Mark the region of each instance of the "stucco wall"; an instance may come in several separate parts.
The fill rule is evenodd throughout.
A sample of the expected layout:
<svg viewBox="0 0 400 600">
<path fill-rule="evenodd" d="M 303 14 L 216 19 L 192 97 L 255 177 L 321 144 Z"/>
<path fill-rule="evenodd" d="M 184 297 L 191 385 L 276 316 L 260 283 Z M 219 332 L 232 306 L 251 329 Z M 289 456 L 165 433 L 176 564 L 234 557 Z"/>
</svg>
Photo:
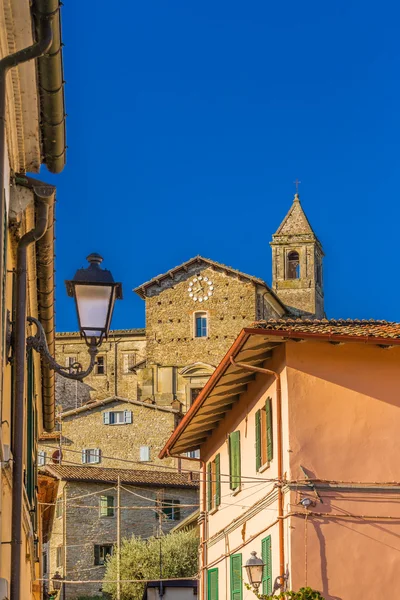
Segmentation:
<svg viewBox="0 0 400 600">
<path fill-rule="evenodd" d="M 235 404 L 201 450 L 202 458 L 207 461 L 213 460 L 216 454 L 220 453 L 221 477 L 221 504 L 216 511 L 208 512 L 207 543 L 207 560 L 208 568 L 219 568 L 219 590 L 220 598 L 230 598 L 230 569 L 229 554 L 241 553 L 243 566 L 253 550 L 261 557 L 261 540 L 271 534 L 272 568 L 273 581 L 279 576 L 279 552 L 277 491 L 273 481 L 277 476 L 276 384 L 274 378 L 257 375 L 255 380 L 249 384 L 247 392 L 241 395 L 240 403 Z M 272 397 L 273 431 L 273 459 L 260 472 L 256 472 L 255 451 L 255 412 L 264 406 L 267 397 Z M 241 446 L 241 468 L 242 484 L 239 492 L 230 490 L 229 483 L 229 465 L 228 434 L 240 430 Z M 272 359 L 264 363 L 267 368 L 282 371 L 282 387 L 285 389 L 284 346 L 276 350 Z M 254 598 L 254 594 L 243 588 L 243 599 Z M 247 583 L 247 576 L 243 570 L 243 578 Z M 287 524 L 285 520 L 285 538 L 287 533 Z"/>
<path fill-rule="evenodd" d="M 332 490 L 322 489 L 319 493 L 323 502 L 316 501 L 310 512 L 327 513 L 326 517 L 309 516 L 308 521 L 306 546 L 304 518 L 293 518 L 291 532 L 291 574 L 293 587 L 303 586 L 305 577 L 305 547 L 307 547 L 308 583 L 321 591 L 327 600 L 343 600 L 382 597 L 382 575 L 390 584 L 390 596 L 400 596 L 399 559 L 400 513 L 398 501 L 399 488 L 381 490 L 360 484 L 399 481 L 397 440 L 400 399 L 397 391 L 400 374 L 400 348 L 387 349 L 361 344 L 334 345 L 308 342 L 304 344 L 287 343 L 289 407 L 290 455 L 292 479 L 304 478 L 299 465 L 303 466 L 309 476 L 331 481 L 346 482 Z M 300 496 L 293 494 L 292 502 L 295 507 Z"/>
</svg>

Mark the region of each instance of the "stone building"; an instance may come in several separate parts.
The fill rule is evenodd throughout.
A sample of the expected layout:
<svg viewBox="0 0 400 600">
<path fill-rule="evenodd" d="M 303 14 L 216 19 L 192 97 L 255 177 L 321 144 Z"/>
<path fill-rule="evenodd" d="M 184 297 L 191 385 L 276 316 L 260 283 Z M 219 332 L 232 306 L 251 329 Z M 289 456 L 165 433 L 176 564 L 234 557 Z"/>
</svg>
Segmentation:
<svg viewBox="0 0 400 600">
<path fill-rule="evenodd" d="M 57 397 L 64 410 L 77 408 L 90 400 L 102 400 L 112 396 L 151 402 L 163 406 L 170 406 L 173 401 L 180 401 L 183 413 L 187 410 L 243 327 L 255 321 L 289 317 L 324 317 L 322 274 L 323 251 L 321 245 L 312 229 L 296 194 L 292 206 L 271 242 L 273 252 L 272 288 L 261 278 L 249 275 L 212 260 L 198 256 L 140 285 L 134 291 L 145 301 L 146 329 L 114 330 L 102 348 L 95 371 L 82 383 L 57 381 Z M 86 365 L 88 349 L 77 333 L 58 333 L 56 340 L 56 353 L 58 361 L 68 365 L 76 361 Z"/>
<path fill-rule="evenodd" d="M 56 396 L 59 409 L 59 430 L 42 437 L 40 443 L 40 461 L 55 473 L 67 473 L 63 469 L 103 470 L 129 468 L 146 473 L 151 467 L 155 478 L 161 480 L 175 468 L 198 469 L 198 463 L 182 461 L 178 458 L 157 459 L 159 452 L 183 415 L 190 407 L 242 329 L 255 321 L 316 315 L 323 313 L 322 272 L 322 249 L 308 222 L 296 194 L 292 207 L 273 239 L 273 289 L 263 280 L 206 258 L 198 256 L 139 286 L 134 291 L 145 301 L 146 329 L 113 330 L 101 348 L 94 371 L 83 383 L 56 378 Z M 56 334 L 56 357 L 58 362 L 67 366 L 78 362 L 85 366 L 88 360 L 86 345 L 77 332 Z M 64 536 L 72 541 L 79 531 L 79 540 L 93 548 L 92 530 L 97 532 L 99 517 L 93 510 L 88 512 L 86 526 L 78 530 L 74 517 L 64 521 Z M 79 562 L 72 573 L 67 566 L 63 570 L 70 578 L 83 580 L 92 578 L 91 567 Z M 126 534 L 151 535 L 154 524 L 151 519 L 137 528 L 134 520 Z M 89 494 L 94 484 L 83 478 L 78 485 L 80 494 Z M 49 561 L 50 577 L 54 576 L 55 563 L 53 558 Z M 181 488 L 174 497 L 184 502 Z M 189 458 L 197 458 L 198 452 L 194 450 L 189 453 Z M 71 565 L 75 564 L 74 554 L 70 553 Z M 55 521 L 55 536 L 60 523 Z M 227 392 L 221 388 L 220 396 Z"/>
<path fill-rule="evenodd" d="M 119 467 L 139 469 L 148 469 L 150 465 L 159 464 L 163 470 L 176 465 L 176 459 L 160 461 L 158 455 L 166 440 L 173 431 L 180 416 L 180 412 L 170 406 L 160 406 L 136 400 L 112 397 L 87 404 L 79 408 L 62 412 L 59 431 L 44 435 L 40 438 L 39 457 L 42 465 L 54 462 L 58 463 L 61 455 L 61 463 L 65 465 L 88 464 L 100 465 L 104 467 Z"/>
<path fill-rule="evenodd" d="M 120 484 L 120 523 L 121 539 L 130 538 L 133 533 L 145 537 L 167 533 L 178 523 L 189 515 L 198 506 L 198 478 L 174 472 L 159 473 L 154 470 L 107 469 L 94 466 L 47 466 L 43 474 L 45 478 L 52 477 L 57 485 L 55 509 L 47 545 L 47 575 L 53 576 L 56 570 L 69 581 L 73 580 L 82 582 L 76 584 L 66 583 L 61 598 L 73 599 L 82 596 L 101 594 L 101 583 L 81 583 L 88 579 L 100 581 L 104 578 L 106 557 L 113 552 L 117 539 L 118 504 L 117 499 L 118 477 Z"/>
</svg>

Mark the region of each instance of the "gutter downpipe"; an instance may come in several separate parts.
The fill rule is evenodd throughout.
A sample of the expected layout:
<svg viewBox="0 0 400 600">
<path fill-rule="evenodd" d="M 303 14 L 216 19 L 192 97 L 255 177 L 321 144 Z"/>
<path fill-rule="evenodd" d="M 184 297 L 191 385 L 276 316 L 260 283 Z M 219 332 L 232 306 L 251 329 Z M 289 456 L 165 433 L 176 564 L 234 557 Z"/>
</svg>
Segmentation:
<svg viewBox="0 0 400 600">
<path fill-rule="evenodd" d="M 14 435 L 12 451 L 13 455 L 12 519 L 11 566 L 11 600 L 21 600 L 21 591 L 20 587 L 21 579 L 22 529 L 22 518 L 24 479 L 23 467 L 24 435 L 26 421 L 25 406 L 26 331 L 27 283 L 27 248 L 42 237 L 45 233 L 48 225 L 49 197 L 39 197 L 35 228 L 28 232 L 19 240 L 17 249 L 16 288 L 16 315 L 14 345 L 14 356 L 15 374 L 14 387 L 15 391 L 14 404 Z"/>
<path fill-rule="evenodd" d="M 252 366 L 241 362 L 237 362 L 230 356 L 230 361 L 232 365 L 249 371 L 272 375 L 275 377 L 276 385 L 277 409 L 277 438 L 278 454 L 277 458 L 278 474 L 278 514 L 279 536 L 279 558 L 280 568 L 279 579 L 282 592 L 284 591 L 285 579 L 285 566 L 284 543 L 284 495 L 282 490 L 283 484 L 283 445 L 282 422 L 282 407 L 281 384 L 280 374 L 270 369 Z"/>
<path fill-rule="evenodd" d="M 200 543 L 202 559 L 202 568 L 201 566 L 202 576 L 201 581 L 200 600 L 206 600 L 207 562 L 207 523 L 208 517 L 207 513 L 206 484 L 206 479 L 207 475 L 206 468 L 206 463 L 204 460 L 196 458 L 190 458 L 187 456 L 179 454 L 171 454 L 167 451 L 167 456 L 171 457 L 197 462 L 201 465 L 202 470 L 201 489 L 201 500 L 203 511 L 200 511 L 199 517 L 200 519 L 202 516 L 201 523 Z"/>
</svg>

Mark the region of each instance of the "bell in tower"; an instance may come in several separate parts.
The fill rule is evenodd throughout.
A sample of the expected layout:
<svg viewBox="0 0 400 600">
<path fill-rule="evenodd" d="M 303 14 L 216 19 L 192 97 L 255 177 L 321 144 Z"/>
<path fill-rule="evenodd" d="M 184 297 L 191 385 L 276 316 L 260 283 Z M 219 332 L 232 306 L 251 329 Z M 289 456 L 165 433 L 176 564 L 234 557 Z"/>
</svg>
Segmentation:
<svg viewBox="0 0 400 600">
<path fill-rule="evenodd" d="M 270 244 L 272 248 L 272 288 L 283 302 L 294 315 L 312 318 L 321 318 L 325 317 L 324 303 L 322 261 L 324 256 L 321 244 L 315 234 L 303 210 L 298 193 L 296 193 L 291 208 L 277 231 L 272 237 L 273 239 Z"/>
</svg>

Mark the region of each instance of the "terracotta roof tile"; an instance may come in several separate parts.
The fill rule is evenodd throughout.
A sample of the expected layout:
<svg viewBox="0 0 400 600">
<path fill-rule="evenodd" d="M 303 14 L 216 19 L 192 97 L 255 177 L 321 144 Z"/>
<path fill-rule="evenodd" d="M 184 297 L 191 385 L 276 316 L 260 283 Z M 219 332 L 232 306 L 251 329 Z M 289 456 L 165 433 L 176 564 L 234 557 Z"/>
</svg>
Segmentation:
<svg viewBox="0 0 400 600">
<path fill-rule="evenodd" d="M 133 485 L 140 485 L 160 487 L 173 487 L 197 489 L 199 486 L 199 473 L 194 473 L 191 479 L 188 473 L 167 472 L 157 469 L 151 470 L 136 470 L 98 467 L 92 466 L 78 466 L 48 465 L 43 470 L 44 473 L 55 476 L 59 479 L 65 481 L 81 481 L 97 483 L 116 483 L 119 475 L 121 483 Z"/>
<path fill-rule="evenodd" d="M 312 334 L 328 334 L 337 336 L 370 337 L 375 338 L 400 339 L 400 323 L 393 322 L 389 322 L 382 320 L 336 319 L 326 319 L 316 320 L 300 319 L 286 319 L 263 321 L 256 322 L 250 327 L 278 331 L 286 331 L 290 336 L 290 331 L 300 333 L 302 332 Z"/>
</svg>

